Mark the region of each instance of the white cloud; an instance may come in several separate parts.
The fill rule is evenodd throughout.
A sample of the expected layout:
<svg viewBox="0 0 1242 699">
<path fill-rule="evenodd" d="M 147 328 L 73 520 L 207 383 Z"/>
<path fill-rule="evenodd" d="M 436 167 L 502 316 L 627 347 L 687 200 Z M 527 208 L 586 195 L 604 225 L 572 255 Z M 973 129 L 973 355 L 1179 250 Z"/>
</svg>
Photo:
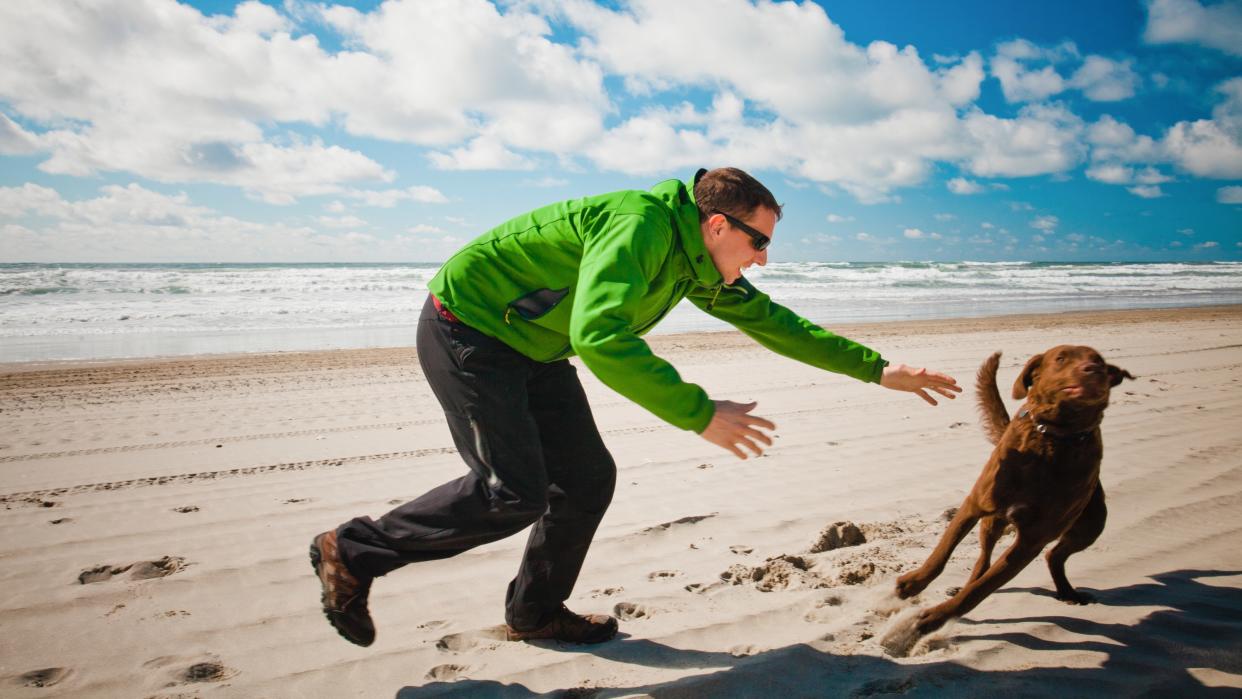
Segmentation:
<svg viewBox="0 0 1242 699">
<path fill-rule="evenodd" d="M 413 234 L 417 235 L 433 233 L 444 233 L 445 231 L 441 228 L 433 225 L 425 224 L 417 224 L 407 229 L 407 232 Z"/>
<path fill-rule="evenodd" d="M 1140 78 L 1134 71 L 1130 60 L 1114 60 L 1100 55 L 1089 55 L 1084 58 L 1069 78 L 1065 78 L 1055 66 L 1080 62 L 1080 55 L 1074 42 L 1064 42 L 1056 46 L 1042 47 L 1024 39 L 1016 39 L 998 45 L 990 64 L 991 73 L 1000 81 L 1003 93 L 1008 102 L 1039 102 L 1069 89 L 1080 90 L 1086 98 L 1095 101 L 1116 101 L 1133 97 Z"/>
<path fill-rule="evenodd" d="M 1003 119 L 975 110 L 965 117 L 965 127 L 974 144 L 973 153 L 968 159 L 969 171 L 978 176 L 1028 176 L 1061 172 L 1071 169 L 1081 161 L 1086 151 L 1081 138 L 1084 130 L 1083 121 L 1063 106 L 1039 104 L 1023 106 L 1016 119 Z"/>
<path fill-rule="evenodd" d="M 549 176 L 546 176 L 541 178 L 524 180 L 523 183 L 529 186 L 543 188 L 555 188 L 567 186 L 570 182 L 567 179 Z"/>
<path fill-rule="evenodd" d="M 24 129 L 5 114 L 0 111 L 0 155 L 28 155 L 36 153 L 41 150 L 38 137 Z"/>
<path fill-rule="evenodd" d="M 467 146 L 453 149 L 448 153 L 434 152 L 428 156 L 434 167 L 445 170 L 529 170 L 535 167 L 534 163 L 508 149 L 500 139 L 481 136 L 471 141 Z"/>
<path fill-rule="evenodd" d="M 1242 178 L 1242 77 L 1229 79 L 1217 86 L 1216 91 L 1224 95 L 1223 101 L 1214 108 L 1212 119 L 1179 122 L 1168 130 L 1163 140 L 1163 145 L 1173 162 L 1192 174 L 1202 177 L 1229 179 Z"/>
<path fill-rule="evenodd" d="M 856 219 L 852 216 L 843 216 L 836 214 L 827 214 L 826 220 L 831 223 L 853 222 Z"/>
<path fill-rule="evenodd" d="M 1178 233 L 1186 236 L 1190 236 L 1194 235 L 1194 229 L 1188 228 L 1181 228 L 1183 229 L 1178 229 Z"/>
<path fill-rule="evenodd" d="M 1149 43 L 1190 43 L 1217 49 L 1235 56 L 1242 56 L 1242 6 L 1228 0 L 1204 6 L 1195 0 L 1147 0 L 1148 22 L 1144 32 L 1144 39 Z"/>
<path fill-rule="evenodd" d="M 1047 232 L 1051 232 L 1059 225 L 1059 221 L 1058 217 L 1051 215 L 1041 215 L 1030 221 L 1030 225 L 1034 228 Z"/>
<path fill-rule="evenodd" d="M 875 239 L 869 234 L 865 232 L 861 232 L 855 235 L 855 239 L 862 242 L 874 241 Z"/>
<path fill-rule="evenodd" d="M 411 240 L 354 230 L 366 223 L 351 217 L 325 217 L 315 226 L 259 223 L 228 216 L 192 202 L 186 193 L 164 194 L 136 184 L 101 186 L 97 196 L 70 201 L 49 188 L 30 183 L 13 187 L 0 187 L 0 222 L 0 245 L 2 259 L 16 261 L 99 261 L 103 262 L 208 260 L 219 261 L 251 261 L 444 259 L 457 245 L 441 241 Z M 348 230 L 341 234 L 324 232 L 340 228 Z"/>
<path fill-rule="evenodd" d="M 284 204 L 299 196 L 336 192 L 346 183 L 392 179 L 392 174 L 360 152 L 283 135 L 278 125 L 296 123 L 320 127 L 337 118 L 349 133 L 430 145 L 449 145 L 485 132 L 509 147 L 568 153 L 599 135 L 608 103 L 598 66 L 574 56 L 573 48 L 547 40 L 547 22 L 514 7 L 503 15 L 485 0 L 442 3 L 393 1 L 368 14 L 337 6 L 286 5 L 292 15 L 318 17 L 343 34 L 348 49 L 328 54 L 311 34 L 294 35 L 294 20 L 258 2 L 243 3 L 229 16 L 205 17 L 195 9 L 167 0 L 104 0 L 86 5 L 47 3 L 27 9 L 0 2 L 0 99 L 25 119 L 48 129 L 37 137 L 38 148 L 50 156 L 41 167 L 50 173 L 82 176 L 104 171 L 126 171 L 164 182 L 210 182 L 241 187 L 267 201 Z M 32 135 L 7 118 L 0 125 L 0 149 L 30 151 Z"/>
<path fill-rule="evenodd" d="M 413 201 L 421 203 L 447 203 L 448 199 L 438 190 L 430 186 L 416 185 L 403 189 L 375 190 L 367 190 L 353 189 L 342 192 L 345 196 L 362 201 L 364 205 L 383 208 L 391 208 L 401 201 Z"/>
<path fill-rule="evenodd" d="M 1128 187 L 1127 191 L 1142 198 L 1150 199 L 1162 197 L 1166 195 L 1158 185 L 1136 185 L 1138 186 Z"/>
<path fill-rule="evenodd" d="M 932 216 L 938 221 L 949 221 L 956 220 L 957 216 L 953 214 L 949 213 L 936 213 Z"/>
<path fill-rule="evenodd" d="M 1193 246 L 1195 250 L 1213 249 L 1219 247 L 1219 243 L 1215 241 L 1206 241 L 1203 243 L 1197 244 Z"/>
<path fill-rule="evenodd" d="M 1227 186 L 1217 189 L 1216 196 L 1217 203 L 1228 204 L 1242 204 L 1242 186 Z"/>
<path fill-rule="evenodd" d="M 947 187 L 953 194 L 966 195 L 977 194 L 985 191 L 985 188 L 977 182 L 961 177 L 957 177 L 948 180 Z"/>
<path fill-rule="evenodd" d="M 331 228 L 358 228 L 367 226 L 367 221 L 354 216 L 343 216 L 337 217 L 321 216 L 316 220 L 322 225 Z"/>
<path fill-rule="evenodd" d="M 1134 96 L 1139 80 L 1138 74 L 1134 72 L 1131 61 L 1115 61 L 1101 56 L 1091 55 L 1086 58 L 1082 64 L 1067 83 L 1069 87 L 1081 90 L 1088 99 L 1095 101 L 1118 101 Z"/>
</svg>

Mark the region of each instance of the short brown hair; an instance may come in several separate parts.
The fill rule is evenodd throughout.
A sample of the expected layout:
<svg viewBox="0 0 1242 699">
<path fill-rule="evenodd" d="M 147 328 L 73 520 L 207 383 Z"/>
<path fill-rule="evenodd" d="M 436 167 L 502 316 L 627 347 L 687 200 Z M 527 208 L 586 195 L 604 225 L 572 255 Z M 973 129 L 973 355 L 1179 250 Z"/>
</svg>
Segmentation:
<svg viewBox="0 0 1242 699">
<path fill-rule="evenodd" d="M 765 207 L 774 211 L 778 220 L 782 217 L 782 205 L 778 203 L 773 195 L 763 184 L 741 169 L 726 167 L 711 170 L 702 175 L 694 185 L 694 197 L 700 213 L 700 220 L 705 220 L 710 212 L 717 210 L 739 218 L 745 218 L 751 214 L 759 207 Z"/>
</svg>

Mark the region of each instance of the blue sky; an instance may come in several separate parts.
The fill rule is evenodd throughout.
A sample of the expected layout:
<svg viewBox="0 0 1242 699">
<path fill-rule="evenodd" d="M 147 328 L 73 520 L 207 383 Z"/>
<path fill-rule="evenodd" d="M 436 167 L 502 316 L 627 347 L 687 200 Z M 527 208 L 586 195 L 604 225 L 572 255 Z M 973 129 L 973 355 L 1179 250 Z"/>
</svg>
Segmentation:
<svg viewBox="0 0 1242 699">
<path fill-rule="evenodd" d="M 106 0 L 94 3 L 0 3 L 0 261 L 440 261 L 469 239 L 511 216 L 552 201 L 688 177 L 698 166 L 738 165 L 763 180 L 787 206 L 772 251 L 773 260 L 1242 260 L 1242 1 L 1167 0 L 1012 3 L 678 1 L 431 0 L 345 3 Z"/>
</svg>

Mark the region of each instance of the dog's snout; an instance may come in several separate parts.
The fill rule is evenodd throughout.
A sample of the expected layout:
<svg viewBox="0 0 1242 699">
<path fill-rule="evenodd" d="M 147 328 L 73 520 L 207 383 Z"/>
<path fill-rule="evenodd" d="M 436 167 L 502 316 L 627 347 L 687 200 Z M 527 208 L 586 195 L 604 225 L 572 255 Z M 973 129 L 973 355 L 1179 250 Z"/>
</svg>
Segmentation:
<svg viewBox="0 0 1242 699">
<path fill-rule="evenodd" d="M 1087 360 L 1082 363 L 1079 368 L 1084 373 L 1089 374 L 1102 373 L 1105 369 L 1103 363 L 1092 360 Z"/>
</svg>

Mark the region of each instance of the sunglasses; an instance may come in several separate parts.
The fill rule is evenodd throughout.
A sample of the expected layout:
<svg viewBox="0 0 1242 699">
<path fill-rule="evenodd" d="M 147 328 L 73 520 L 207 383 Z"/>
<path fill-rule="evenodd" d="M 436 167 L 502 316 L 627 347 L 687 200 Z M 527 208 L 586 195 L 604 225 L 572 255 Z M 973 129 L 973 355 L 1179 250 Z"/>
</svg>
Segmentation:
<svg viewBox="0 0 1242 699">
<path fill-rule="evenodd" d="M 770 237 L 762 233 L 740 220 L 720 210 L 713 210 L 709 215 L 720 213 L 733 226 L 748 235 L 751 239 L 753 248 L 757 251 L 763 251 L 768 247 L 771 241 Z"/>
</svg>

